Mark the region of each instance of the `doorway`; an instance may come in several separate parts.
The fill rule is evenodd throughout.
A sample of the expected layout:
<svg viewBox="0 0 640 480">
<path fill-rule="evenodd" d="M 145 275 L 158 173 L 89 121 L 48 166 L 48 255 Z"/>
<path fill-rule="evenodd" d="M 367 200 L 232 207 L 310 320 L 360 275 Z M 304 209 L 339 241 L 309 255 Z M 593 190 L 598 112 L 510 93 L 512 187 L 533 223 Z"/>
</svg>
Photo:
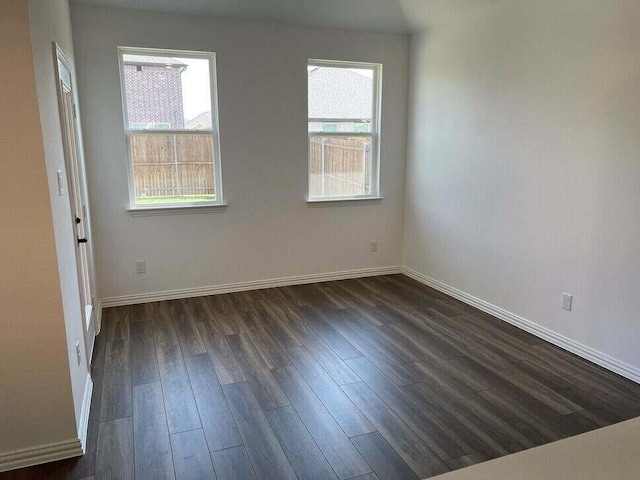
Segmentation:
<svg viewBox="0 0 640 480">
<path fill-rule="evenodd" d="M 90 222 L 80 132 L 78 121 L 71 65 L 60 48 L 54 45 L 60 115 L 62 132 L 66 174 L 74 234 L 76 262 L 83 321 L 85 332 L 90 328 L 94 312 L 95 296 L 95 290 Z M 100 327 L 95 325 L 96 330 Z"/>
</svg>

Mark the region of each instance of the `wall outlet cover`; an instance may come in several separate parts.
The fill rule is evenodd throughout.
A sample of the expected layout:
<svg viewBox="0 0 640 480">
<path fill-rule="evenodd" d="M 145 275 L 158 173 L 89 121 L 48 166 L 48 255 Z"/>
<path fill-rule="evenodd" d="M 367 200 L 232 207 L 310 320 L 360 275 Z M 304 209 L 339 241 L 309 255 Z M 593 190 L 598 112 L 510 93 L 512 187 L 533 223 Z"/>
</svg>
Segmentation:
<svg viewBox="0 0 640 480">
<path fill-rule="evenodd" d="M 562 305 L 561 305 L 564 310 L 571 311 L 572 305 L 572 294 L 567 293 L 563 291 L 562 298 Z"/>
</svg>

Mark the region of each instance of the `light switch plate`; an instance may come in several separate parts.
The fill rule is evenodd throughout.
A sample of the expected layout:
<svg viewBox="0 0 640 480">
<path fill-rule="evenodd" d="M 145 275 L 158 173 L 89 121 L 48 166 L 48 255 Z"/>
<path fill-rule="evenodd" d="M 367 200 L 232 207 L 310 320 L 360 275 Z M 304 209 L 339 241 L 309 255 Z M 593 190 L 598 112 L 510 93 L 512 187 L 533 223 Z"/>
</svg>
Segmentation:
<svg viewBox="0 0 640 480">
<path fill-rule="evenodd" d="M 571 311 L 572 305 L 572 295 L 568 293 L 564 292 L 563 291 L 562 298 L 562 307 L 564 310 Z"/>
<path fill-rule="evenodd" d="M 64 175 L 62 170 L 57 170 L 57 180 L 58 192 L 59 196 L 63 196 L 64 194 Z"/>
</svg>

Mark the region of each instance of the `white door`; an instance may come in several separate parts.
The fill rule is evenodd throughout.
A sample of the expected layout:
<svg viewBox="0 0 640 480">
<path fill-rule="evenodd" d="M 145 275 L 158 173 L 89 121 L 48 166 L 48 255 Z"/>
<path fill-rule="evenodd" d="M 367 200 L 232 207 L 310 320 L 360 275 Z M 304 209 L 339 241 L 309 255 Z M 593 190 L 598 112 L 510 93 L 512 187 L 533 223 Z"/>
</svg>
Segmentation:
<svg viewBox="0 0 640 480">
<path fill-rule="evenodd" d="M 86 330 L 90 327 L 93 310 L 94 298 L 92 252 L 90 242 L 90 233 L 88 213 L 87 193 L 84 178 L 83 163 L 79 140 L 79 132 L 70 65 L 60 50 L 56 47 L 56 56 L 58 76 L 58 90 L 67 180 L 71 207 L 72 219 L 75 236 L 75 245 L 80 297 L 83 308 L 83 319 Z"/>
</svg>

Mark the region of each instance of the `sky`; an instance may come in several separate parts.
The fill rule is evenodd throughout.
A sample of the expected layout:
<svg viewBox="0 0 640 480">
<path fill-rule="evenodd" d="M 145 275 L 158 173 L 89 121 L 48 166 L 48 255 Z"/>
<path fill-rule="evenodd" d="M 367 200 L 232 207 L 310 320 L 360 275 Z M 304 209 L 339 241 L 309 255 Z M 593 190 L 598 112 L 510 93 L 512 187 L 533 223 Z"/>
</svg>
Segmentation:
<svg viewBox="0 0 640 480">
<path fill-rule="evenodd" d="M 199 59 L 172 57 L 189 66 L 182 74 L 184 117 L 187 121 L 204 112 L 211 111 L 211 99 L 210 76 L 209 61 L 206 59 Z"/>
</svg>

